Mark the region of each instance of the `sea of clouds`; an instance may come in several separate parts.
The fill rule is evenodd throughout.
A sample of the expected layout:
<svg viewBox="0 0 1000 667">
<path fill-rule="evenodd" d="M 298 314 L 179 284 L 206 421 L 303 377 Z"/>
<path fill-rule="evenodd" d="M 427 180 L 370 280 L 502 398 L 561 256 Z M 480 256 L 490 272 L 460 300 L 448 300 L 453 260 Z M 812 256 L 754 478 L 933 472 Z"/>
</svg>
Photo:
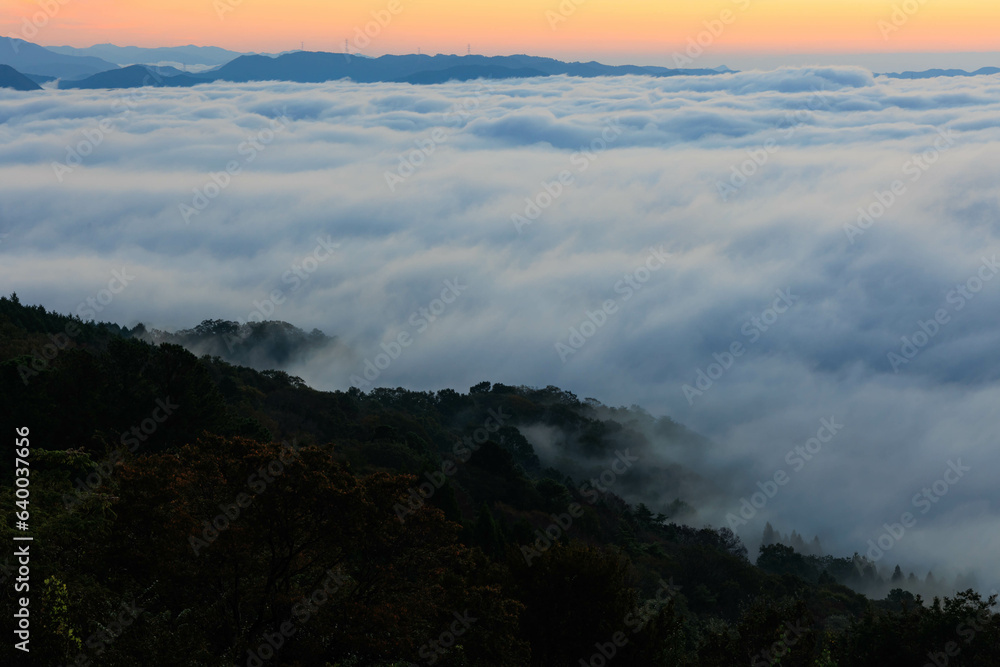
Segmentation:
<svg viewBox="0 0 1000 667">
<path fill-rule="evenodd" d="M 255 83 L 125 91 L 0 92 L 0 287 L 27 302 L 105 320 L 175 330 L 208 319 L 279 319 L 337 336 L 341 346 L 288 369 L 323 390 L 374 386 L 464 389 L 480 381 L 558 387 L 614 405 L 636 404 L 673 418 L 715 440 L 705 473 L 737 478 L 731 502 L 706 519 L 720 526 L 781 470 L 788 479 L 736 532 L 756 538 L 766 521 L 821 538 L 837 554 L 864 553 L 907 511 L 916 521 L 885 552 L 884 566 L 973 568 L 989 579 L 1000 545 L 998 409 L 1000 405 L 1000 266 L 1000 76 L 896 81 L 857 68 L 829 67 L 693 77 L 549 78 L 436 85 Z M 127 286 L 103 291 L 124 268 Z M 957 460 L 968 471 L 944 475 Z"/>
</svg>

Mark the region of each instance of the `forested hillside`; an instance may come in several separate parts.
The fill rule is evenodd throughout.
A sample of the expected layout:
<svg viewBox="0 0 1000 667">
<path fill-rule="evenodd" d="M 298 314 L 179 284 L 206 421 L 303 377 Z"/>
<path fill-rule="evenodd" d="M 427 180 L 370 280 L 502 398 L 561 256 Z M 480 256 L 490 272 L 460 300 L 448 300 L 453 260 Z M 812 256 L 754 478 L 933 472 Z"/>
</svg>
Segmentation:
<svg viewBox="0 0 1000 667">
<path fill-rule="evenodd" d="M 976 591 L 926 601 L 901 583 L 882 600 L 870 599 L 853 591 L 879 576 L 864 560 L 798 552 L 773 540 L 751 555 L 730 529 L 684 525 L 714 482 L 659 451 L 653 436 L 680 450 L 710 446 L 705 440 L 669 419 L 653 417 L 638 408 L 612 408 L 554 387 L 536 388 L 482 382 L 465 391 L 413 392 L 401 388 L 320 392 L 287 373 L 236 366 L 216 356 L 197 357 L 176 343 L 150 344 L 148 332 L 54 314 L 10 296 L 0 299 L 0 421 L 7 433 L 1 491 L 5 543 L 13 544 L 14 428 L 30 428 L 32 660 L 37 665 L 283 665 L 304 667 L 702 665 L 862 666 L 1000 665 L 1000 617 Z M 3 614 L 14 615 L 16 561 L 0 557 Z M 310 345 L 327 338 L 293 333 L 280 344 Z M 0 651 L 4 665 L 16 654 L 9 639 Z M 216 322 L 185 334 L 209 337 Z"/>
</svg>

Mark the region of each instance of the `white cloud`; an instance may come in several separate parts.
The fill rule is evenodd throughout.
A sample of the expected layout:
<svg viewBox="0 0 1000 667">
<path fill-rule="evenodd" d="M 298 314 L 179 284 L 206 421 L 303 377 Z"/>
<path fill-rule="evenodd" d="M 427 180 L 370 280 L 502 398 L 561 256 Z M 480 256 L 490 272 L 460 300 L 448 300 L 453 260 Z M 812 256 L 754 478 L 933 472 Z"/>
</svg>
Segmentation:
<svg viewBox="0 0 1000 667">
<path fill-rule="evenodd" d="M 380 377 L 381 384 L 417 389 L 470 386 L 481 380 L 564 388 L 614 404 L 640 404 L 714 437 L 717 470 L 736 470 L 736 498 L 784 464 L 783 454 L 815 432 L 817 420 L 835 414 L 847 427 L 767 508 L 767 517 L 847 553 L 864 548 L 954 456 L 975 468 L 890 556 L 914 564 L 942 561 L 948 536 L 978 534 L 996 544 L 998 491 L 988 472 L 1000 465 L 996 437 L 1000 280 L 989 282 L 959 311 L 947 296 L 1000 249 L 1000 164 L 1000 77 L 893 81 L 856 68 L 817 67 L 703 77 L 574 79 L 561 77 L 495 82 L 484 93 L 473 83 L 419 87 L 402 84 L 224 84 L 144 91 L 129 115 L 121 117 L 107 91 L 0 92 L 0 234 L 0 284 L 25 300 L 68 312 L 101 287 L 122 263 L 135 268 L 136 279 L 107 309 L 101 318 L 164 328 L 187 328 L 206 318 L 242 319 L 324 235 L 343 245 L 273 315 L 308 330 L 315 326 L 351 345 L 356 357 L 291 369 L 319 388 L 346 388 L 350 376 L 440 293 L 443 280 L 457 278 L 470 286 Z M 554 346 L 607 299 L 619 299 L 619 309 L 566 364 Z M 887 357 L 942 307 L 951 319 L 897 375 Z M 691 405 L 681 389 L 736 340 L 748 350 Z M 673 259 L 626 302 L 615 284 L 662 244 Z M 767 309 L 779 288 L 790 288 L 801 299 L 751 345 L 742 327 Z M 51 167 L 108 117 L 115 127 L 60 184 Z M 179 210 L 232 161 L 242 170 L 187 226 Z M 852 244 L 844 228 L 899 179 L 906 189 Z M 511 220 L 558 180 L 564 171 L 572 180 L 520 235 Z M 774 149 L 726 202 L 717 186 L 767 145 Z M 435 149 L 391 192 L 385 178 L 421 146 Z M 948 127 L 955 140 L 926 170 L 912 167 Z M 290 122 L 265 145 L 261 136 L 282 113 Z M 623 132 L 612 141 L 594 143 L 615 117 Z"/>
</svg>

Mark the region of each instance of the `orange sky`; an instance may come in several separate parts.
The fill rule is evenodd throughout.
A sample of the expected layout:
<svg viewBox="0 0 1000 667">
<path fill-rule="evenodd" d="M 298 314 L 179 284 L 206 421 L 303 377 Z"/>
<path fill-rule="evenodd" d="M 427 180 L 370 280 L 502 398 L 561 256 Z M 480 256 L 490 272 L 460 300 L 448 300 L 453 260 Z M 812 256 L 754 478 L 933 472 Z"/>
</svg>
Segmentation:
<svg viewBox="0 0 1000 667">
<path fill-rule="evenodd" d="M 618 55 L 645 55 L 661 60 L 686 46 L 689 39 L 701 39 L 713 53 L 810 53 L 817 52 L 1000 51 L 1000 1 L 988 0 L 905 0 L 913 15 L 898 14 L 892 26 L 893 7 L 904 5 L 903 0 L 438 0 L 42 0 L 3 0 L 0 10 L 0 33 L 47 45 L 87 46 L 108 41 L 119 45 L 164 46 L 184 44 L 215 45 L 241 51 L 277 51 L 297 49 L 302 41 L 309 50 L 342 51 L 345 37 L 352 41 L 352 50 L 370 54 L 415 52 L 419 46 L 426 53 L 463 53 L 470 42 L 474 53 L 492 54 L 529 53 L 540 55 L 590 54 L 596 58 Z M 729 22 L 717 37 L 705 32 L 705 22 L 718 19 L 727 9 Z M 384 27 L 373 23 L 373 11 L 390 18 Z M 373 36 L 368 44 L 359 36 L 367 25 Z"/>
</svg>

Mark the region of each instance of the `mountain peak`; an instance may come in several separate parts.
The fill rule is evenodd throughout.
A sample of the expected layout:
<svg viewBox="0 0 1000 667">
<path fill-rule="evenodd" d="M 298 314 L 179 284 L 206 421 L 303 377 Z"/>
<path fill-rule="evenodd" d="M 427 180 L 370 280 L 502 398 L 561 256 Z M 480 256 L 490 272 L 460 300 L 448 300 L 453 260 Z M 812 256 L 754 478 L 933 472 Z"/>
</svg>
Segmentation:
<svg viewBox="0 0 1000 667">
<path fill-rule="evenodd" d="M 0 88 L 10 88 L 16 90 L 25 91 L 43 90 L 40 86 L 10 66 L 0 64 Z"/>
</svg>

